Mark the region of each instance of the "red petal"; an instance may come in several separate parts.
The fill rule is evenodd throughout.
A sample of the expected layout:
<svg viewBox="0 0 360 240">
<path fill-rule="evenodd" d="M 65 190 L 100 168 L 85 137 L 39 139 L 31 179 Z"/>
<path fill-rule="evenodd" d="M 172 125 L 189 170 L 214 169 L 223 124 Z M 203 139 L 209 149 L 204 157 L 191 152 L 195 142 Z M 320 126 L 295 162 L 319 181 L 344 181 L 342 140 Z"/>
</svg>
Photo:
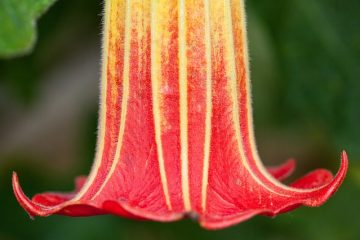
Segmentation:
<svg viewBox="0 0 360 240">
<path fill-rule="evenodd" d="M 316 170 L 287 187 L 278 181 L 290 175 L 296 165 L 292 159 L 280 167 L 265 168 L 262 164 L 256 148 L 253 129 L 244 6 L 244 1 L 187 1 L 183 0 L 175 1 L 110 0 L 106 2 L 103 69 L 98 144 L 95 162 L 88 178 L 77 179 L 74 194 L 46 193 L 37 195 L 31 200 L 25 196 L 14 172 L 13 185 L 15 195 L 22 207 L 32 216 L 47 216 L 53 214 L 84 216 L 108 213 L 135 219 L 148 219 L 160 221 L 173 221 L 187 215 L 198 215 L 201 225 L 210 229 L 222 228 L 248 219 L 257 214 L 273 216 L 288 211 L 301 205 L 318 206 L 325 202 L 339 187 L 345 176 L 348 164 L 346 153 L 343 151 L 341 166 L 335 178 L 327 170 Z"/>
<path fill-rule="evenodd" d="M 280 181 L 285 179 L 291 175 L 295 169 L 296 165 L 296 164 L 295 160 L 291 159 L 279 166 L 273 167 L 268 167 L 267 170 L 273 177 Z"/>
<path fill-rule="evenodd" d="M 87 181 L 87 177 L 85 176 L 80 176 L 76 178 L 75 181 L 75 191 L 76 193 L 80 191 L 86 182 Z"/>
<path fill-rule="evenodd" d="M 312 188 L 316 188 L 331 182 L 333 178 L 333 174 L 327 170 L 323 169 L 318 169 L 320 170 L 315 170 L 309 173 L 303 177 L 291 184 L 292 187 L 304 189 Z"/>
</svg>

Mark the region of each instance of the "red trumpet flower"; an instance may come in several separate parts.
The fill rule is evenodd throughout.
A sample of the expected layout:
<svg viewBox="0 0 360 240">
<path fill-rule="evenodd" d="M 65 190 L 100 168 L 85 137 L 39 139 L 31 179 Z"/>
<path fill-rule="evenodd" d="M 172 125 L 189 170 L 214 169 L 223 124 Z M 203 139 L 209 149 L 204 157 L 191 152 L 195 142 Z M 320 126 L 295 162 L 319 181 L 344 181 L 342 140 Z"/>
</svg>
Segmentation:
<svg viewBox="0 0 360 240">
<path fill-rule="evenodd" d="M 301 205 L 318 206 L 324 203 L 338 188 L 345 176 L 348 164 L 346 153 L 342 154 L 341 168 L 335 177 L 327 170 L 315 170 L 287 187 L 278 181 L 291 173 L 294 168 L 294 162 L 290 161 L 279 167 L 266 170 L 260 160 L 256 149 L 253 130 L 244 4 L 244 0 L 107 0 L 105 7 L 105 24 L 103 64 L 103 72 L 101 86 L 101 104 L 97 152 L 94 164 L 88 179 L 77 179 L 76 191 L 70 194 L 48 193 L 37 195 L 31 200 L 26 197 L 19 186 L 17 175 L 13 174 L 13 185 L 16 196 L 22 207 L 32 216 L 47 216 L 53 214 L 84 216 L 108 213 L 131 218 L 161 221 L 174 221 L 188 214 L 197 216 L 202 226 L 209 229 L 221 228 L 238 223 L 258 214 L 273 216 L 293 209 Z"/>
</svg>

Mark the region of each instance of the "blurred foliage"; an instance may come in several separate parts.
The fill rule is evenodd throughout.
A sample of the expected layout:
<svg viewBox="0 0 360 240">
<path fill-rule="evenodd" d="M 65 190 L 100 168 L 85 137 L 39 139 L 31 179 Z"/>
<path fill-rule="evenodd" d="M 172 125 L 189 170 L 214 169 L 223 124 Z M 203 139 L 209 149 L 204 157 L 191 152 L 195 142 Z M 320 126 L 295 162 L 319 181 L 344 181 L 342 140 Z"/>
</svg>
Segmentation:
<svg viewBox="0 0 360 240">
<path fill-rule="evenodd" d="M 83 41 L 88 41 L 95 38 L 99 38 L 100 34 L 101 24 L 100 25 L 102 11 L 100 2 L 95 1 L 90 4 L 83 0 L 76 0 L 71 3 L 64 1 L 60 1 L 46 14 L 42 18 L 39 24 L 39 39 L 32 54 L 23 57 L 0 61 L 0 87 L 3 87 L 10 95 L 15 96 L 15 100 L 22 104 L 30 105 L 36 98 L 41 80 L 46 73 L 59 63 L 71 52 L 75 51 Z M 0 32 L 3 25 L 0 25 Z M 79 9 L 83 10 L 79 14 Z"/>
<path fill-rule="evenodd" d="M 309 144 L 315 146 L 309 150 L 309 161 L 305 162 L 305 170 L 315 167 L 328 167 L 335 170 L 338 163 L 336 159 L 343 147 L 348 151 L 350 162 L 349 174 L 340 190 L 324 206 L 315 209 L 303 208 L 271 219 L 257 216 L 249 221 L 222 231 L 210 232 L 201 229 L 190 220 L 167 224 L 148 222 L 137 222 L 110 216 L 104 216 L 89 218 L 70 218 L 62 217 L 38 218 L 34 221 L 30 221 L 13 196 L 11 188 L 11 170 L 16 169 L 21 177 L 26 192 L 30 194 L 49 189 L 72 189 L 73 172 L 83 174 L 89 171 L 94 148 L 96 125 L 96 106 L 84 124 L 83 134 L 82 165 L 71 173 L 61 176 L 45 171 L 42 167 L 32 163 L 32 159 L 15 156 L 0 167 L 0 206 L 3 216 L 0 222 L 0 239 L 109 239 L 285 239 L 353 240 L 360 239 L 360 223 L 358 219 L 360 212 L 360 180 L 360 111 L 358 106 L 360 102 L 360 18 L 359 14 L 360 0 L 341 1 L 337 0 L 253 0 L 247 2 L 248 11 L 255 122 L 260 150 L 265 145 L 264 140 L 270 134 L 277 152 L 283 152 Z M 75 51 L 86 41 L 99 40 L 101 21 L 101 1 L 73 0 L 75 1 L 59 1 L 39 22 L 39 42 L 30 56 L 0 62 L 0 93 L 5 92 L 22 107 L 29 108 L 36 102 L 38 90 L 42 83 L 43 76 L 52 68 L 66 59 L 67 53 Z M 279 135 L 285 136 L 285 145 L 275 141 Z M 2 17 L 2 5 L 6 0 L 0 0 L 0 20 Z M 0 34 L 3 29 L 2 21 L 0 21 Z"/>
<path fill-rule="evenodd" d="M 308 0 L 277 0 L 276 4 L 260 0 L 250 2 L 251 6 L 258 8 L 265 24 L 267 25 L 273 50 L 276 55 L 277 74 L 273 89 L 276 89 L 272 96 L 275 112 L 271 115 L 278 124 L 285 124 L 292 125 L 305 122 L 316 131 L 320 128 L 329 133 L 329 138 L 334 140 L 338 146 L 346 146 L 360 156 L 360 147 L 352 145 L 358 142 L 360 134 L 360 125 L 358 124 L 360 117 L 359 105 L 360 101 L 360 83 L 359 79 L 360 73 L 359 61 L 360 57 L 360 19 L 358 12 L 360 5 L 358 0 L 350 0 L 345 3 L 335 0 L 318 1 Z M 263 67 L 254 65 L 253 70 L 256 75 L 256 68 Z"/>
<path fill-rule="evenodd" d="M 0 21 L 1 25 L 0 30 L 0 57 L 9 57 L 15 55 L 23 54 L 31 50 L 36 40 L 36 21 L 56 0 L 24 0 L 20 1 L 16 0 L 0 0 Z"/>
</svg>

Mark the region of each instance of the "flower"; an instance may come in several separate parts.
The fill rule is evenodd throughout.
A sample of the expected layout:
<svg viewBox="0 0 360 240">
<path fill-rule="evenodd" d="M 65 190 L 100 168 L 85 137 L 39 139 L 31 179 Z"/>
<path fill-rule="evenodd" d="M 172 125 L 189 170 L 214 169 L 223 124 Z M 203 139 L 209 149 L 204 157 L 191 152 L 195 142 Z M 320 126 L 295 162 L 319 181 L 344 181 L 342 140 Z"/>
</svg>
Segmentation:
<svg viewBox="0 0 360 240">
<path fill-rule="evenodd" d="M 284 185 L 278 181 L 291 173 L 295 166 L 292 160 L 283 165 L 266 170 L 260 160 L 256 149 L 253 130 L 244 5 L 244 1 L 215 1 L 207 0 L 199 1 L 111 0 L 106 2 L 105 17 L 104 52 L 101 88 L 101 103 L 97 152 L 94 165 L 88 178 L 77 179 L 75 192 L 70 194 L 50 193 L 38 194 L 30 201 L 22 191 L 16 174 L 12 175 L 14 191 L 21 206 L 32 216 L 47 216 L 53 214 L 84 216 L 108 213 L 131 218 L 161 221 L 174 221 L 186 215 L 197 216 L 202 226 L 209 229 L 223 228 L 248 219 L 257 214 L 273 216 L 293 209 L 301 205 L 318 206 L 324 203 L 337 189 L 344 179 L 348 165 L 346 153 L 343 151 L 340 169 L 334 178 L 329 171 L 321 169 L 313 171 L 289 186 Z"/>
</svg>

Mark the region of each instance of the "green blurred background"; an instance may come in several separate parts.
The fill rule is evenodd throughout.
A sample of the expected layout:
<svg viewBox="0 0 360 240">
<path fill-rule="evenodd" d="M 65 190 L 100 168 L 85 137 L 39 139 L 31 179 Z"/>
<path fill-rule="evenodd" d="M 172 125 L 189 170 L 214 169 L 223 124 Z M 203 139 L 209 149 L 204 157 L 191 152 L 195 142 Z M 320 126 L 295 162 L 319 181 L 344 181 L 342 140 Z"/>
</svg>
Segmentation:
<svg viewBox="0 0 360 240">
<path fill-rule="evenodd" d="M 98 1 L 78 0 L 69 1 L 59 0 L 39 21 L 38 41 L 32 53 L 22 57 L 0 60 L 0 240 L 11 239 L 145 239 L 304 239 L 360 239 L 360 106 L 360 0 L 318 0 L 247 0 L 255 123 L 258 147 L 264 163 L 268 165 L 277 164 L 291 157 L 298 159 L 298 168 L 294 176 L 299 176 L 315 168 L 326 167 L 335 172 L 339 166 L 340 152 L 344 149 L 348 152 L 350 163 L 348 175 L 340 190 L 321 208 L 302 208 L 272 219 L 259 216 L 241 224 L 221 231 L 206 231 L 201 229 L 196 222 L 189 220 L 166 224 L 150 222 L 137 222 L 112 216 L 103 216 L 87 218 L 74 218 L 55 216 L 31 220 L 16 202 L 11 189 L 11 172 L 17 171 L 25 191 L 28 195 L 49 190 L 70 191 L 73 187 L 74 176 L 88 174 L 92 161 L 95 147 L 97 119 L 102 4 Z"/>
</svg>

